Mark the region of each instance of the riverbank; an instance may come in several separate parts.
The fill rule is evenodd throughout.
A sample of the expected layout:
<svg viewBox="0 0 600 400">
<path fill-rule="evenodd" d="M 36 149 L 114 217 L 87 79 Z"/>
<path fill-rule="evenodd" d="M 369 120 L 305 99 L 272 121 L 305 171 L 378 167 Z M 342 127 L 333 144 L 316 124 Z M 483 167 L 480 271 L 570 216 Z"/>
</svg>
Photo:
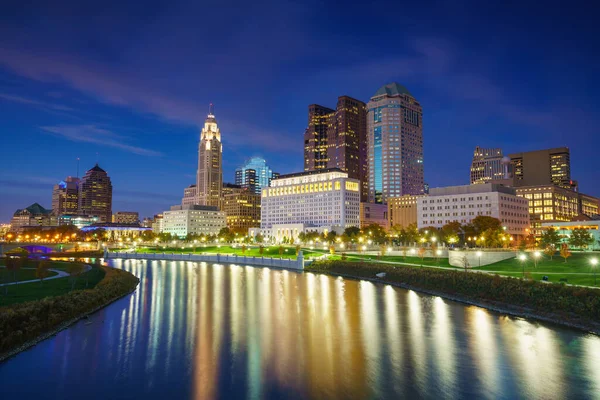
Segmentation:
<svg viewBox="0 0 600 400">
<path fill-rule="evenodd" d="M 130 273 L 125 271 L 103 266 L 101 268 L 105 274 L 104 278 L 92 289 L 76 290 L 60 296 L 46 298 L 10 306 L 0 307 L 0 362 L 5 360 L 57 333 L 83 318 L 95 312 L 134 291 L 139 283 L 139 279 Z"/>
<path fill-rule="evenodd" d="M 366 280 L 377 283 L 382 283 L 484 308 L 512 316 L 536 320 L 569 327 L 600 335 L 600 290 L 537 282 L 494 275 L 467 273 L 460 271 L 451 271 L 416 268 L 402 268 L 379 264 L 333 261 L 318 261 L 305 268 L 305 272 L 322 273 L 357 280 Z M 385 277 L 377 278 L 376 273 L 386 273 Z"/>
</svg>

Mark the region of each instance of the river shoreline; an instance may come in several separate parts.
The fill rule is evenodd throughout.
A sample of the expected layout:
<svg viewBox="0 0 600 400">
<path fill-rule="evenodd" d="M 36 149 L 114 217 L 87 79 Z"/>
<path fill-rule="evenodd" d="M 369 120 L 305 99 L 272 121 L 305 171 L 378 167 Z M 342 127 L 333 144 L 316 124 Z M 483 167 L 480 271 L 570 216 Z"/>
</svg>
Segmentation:
<svg viewBox="0 0 600 400">
<path fill-rule="evenodd" d="M 82 319 L 97 312 L 120 299 L 132 294 L 137 288 L 139 284 L 139 278 L 137 278 L 137 282 L 136 286 L 127 292 L 124 293 L 89 311 L 83 313 L 73 318 L 62 323 L 50 331 L 42 334 L 3 354 L 0 354 L 0 363 L 6 361 L 24 351 L 29 349 L 39 343 L 55 335 L 71 326 Z"/>
<path fill-rule="evenodd" d="M 477 301 L 461 296 L 453 295 L 438 291 L 426 289 L 403 283 L 394 282 L 379 278 L 364 277 L 337 272 L 316 270 L 312 271 L 309 266 L 304 272 L 308 272 L 318 274 L 323 274 L 331 276 L 335 276 L 358 281 L 363 280 L 375 283 L 388 285 L 432 296 L 436 296 L 448 300 L 478 307 L 491 311 L 509 316 L 553 324 L 558 326 L 571 328 L 591 334 L 600 336 L 600 323 L 584 323 L 564 320 L 561 316 L 551 314 L 543 315 L 532 310 L 525 311 L 523 307 L 516 306 L 504 303 L 492 304 L 482 301 Z"/>
</svg>

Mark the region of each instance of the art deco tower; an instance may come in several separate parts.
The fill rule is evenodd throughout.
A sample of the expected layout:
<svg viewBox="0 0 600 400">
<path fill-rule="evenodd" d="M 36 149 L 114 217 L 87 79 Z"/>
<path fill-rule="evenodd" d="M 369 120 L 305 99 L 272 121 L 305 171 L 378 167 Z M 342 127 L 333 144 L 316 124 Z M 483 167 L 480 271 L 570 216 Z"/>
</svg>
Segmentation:
<svg viewBox="0 0 600 400">
<path fill-rule="evenodd" d="M 213 112 L 212 103 L 209 108 L 209 113 L 205 121 L 200 138 L 197 177 L 197 204 L 202 205 L 215 206 L 221 208 L 222 174 L 222 150 L 221 135 Z"/>
</svg>

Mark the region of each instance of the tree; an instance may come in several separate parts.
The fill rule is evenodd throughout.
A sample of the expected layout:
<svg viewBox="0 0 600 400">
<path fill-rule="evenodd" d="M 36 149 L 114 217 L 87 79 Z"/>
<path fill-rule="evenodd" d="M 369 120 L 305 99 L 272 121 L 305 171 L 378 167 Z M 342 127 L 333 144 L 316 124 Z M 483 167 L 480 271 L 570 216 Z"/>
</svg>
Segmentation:
<svg viewBox="0 0 600 400">
<path fill-rule="evenodd" d="M 452 221 L 444 225 L 441 229 L 442 240 L 446 242 L 451 244 L 458 243 L 459 236 L 462 232 L 462 226 L 460 222 L 456 221 Z"/>
<path fill-rule="evenodd" d="M 439 258 L 438 251 L 438 244 L 435 242 L 433 242 L 430 247 L 430 250 L 436 262 L 436 265 Z"/>
<path fill-rule="evenodd" d="M 265 246 L 261 245 L 259 247 L 259 253 L 262 257 L 264 253 L 264 247 Z"/>
<path fill-rule="evenodd" d="M 334 245 L 330 245 L 329 247 L 329 251 L 331 255 L 335 254 L 335 247 Z"/>
<path fill-rule="evenodd" d="M 48 261 L 44 260 L 42 260 L 37 263 L 36 270 L 36 277 L 40 279 L 40 284 L 43 284 L 43 280 L 48 277 L 50 273 L 49 270 L 49 265 Z"/>
<path fill-rule="evenodd" d="M 296 257 L 298 257 L 299 253 L 301 249 L 301 246 L 300 245 L 296 245 L 295 248 Z"/>
<path fill-rule="evenodd" d="M 81 275 L 84 269 L 84 265 L 77 262 L 72 262 L 68 264 L 68 268 L 67 269 L 70 276 L 71 284 L 71 290 L 73 290 L 74 289 L 77 278 Z"/>
<path fill-rule="evenodd" d="M 404 233 L 404 235 L 405 235 L 403 240 L 407 243 L 415 243 L 418 237 L 418 230 L 417 225 L 418 224 L 414 223 L 413 224 L 409 224 Z"/>
<path fill-rule="evenodd" d="M 561 246 L 560 254 L 564 259 L 565 264 L 567 262 L 567 258 L 571 256 L 572 255 L 567 244 L 565 243 L 564 242 Z"/>
<path fill-rule="evenodd" d="M 247 250 L 247 247 L 244 243 L 241 247 L 241 251 L 244 256 Z"/>
<path fill-rule="evenodd" d="M 461 263 L 466 273 L 469 267 L 469 262 L 468 258 L 466 254 L 464 254 L 460 259 L 460 260 Z"/>
<path fill-rule="evenodd" d="M 387 237 L 387 233 L 384 228 L 377 224 L 373 223 L 362 229 L 364 233 L 365 232 L 373 243 L 377 244 L 381 244 L 386 243 L 388 239 Z"/>
<path fill-rule="evenodd" d="M 332 243 L 336 240 L 337 235 L 335 231 L 332 231 L 328 232 L 325 238 L 327 242 Z"/>
<path fill-rule="evenodd" d="M 219 238 L 226 242 L 232 242 L 234 239 L 234 233 L 227 227 L 223 227 L 225 228 L 221 228 L 218 235 Z"/>
<path fill-rule="evenodd" d="M 5 265 L 6 269 L 9 274 L 12 272 L 13 278 L 13 282 L 16 282 L 17 278 L 17 274 L 19 270 L 23 267 L 26 261 L 27 257 L 27 252 L 23 249 L 16 249 L 13 251 L 7 252 L 5 261 Z M 7 294 L 9 285 L 5 285 L 5 294 Z"/>
<path fill-rule="evenodd" d="M 480 234 L 488 230 L 498 230 L 502 228 L 501 221 L 498 219 L 493 217 L 480 215 L 474 218 L 471 222 L 475 230 L 475 235 Z"/>
<path fill-rule="evenodd" d="M 544 250 L 544 254 L 550 257 L 551 262 L 556 251 L 556 247 L 553 245 L 548 245 Z"/>
<path fill-rule="evenodd" d="M 383 257 L 386 255 L 387 249 L 387 245 L 383 244 L 381 245 L 380 246 L 380 256 Z"/>
<path fill-rule="evenodd" d="M 403 261 L 407 261 L 406 260 L 408 249 L 406 246 L 403 246 L 401 250 L 402 251 Z"/>
<path fill-rule="evenodd" d="M 282 256 L 284 252 L 284 247 L 280 245 L 278 249 L 279 256 L 282 257 Z"/>
<path fill-rule="evenodd" d="M 344 234 L 351 239 L 356 237 L 360 235 L 360 228 L 353 226 L 349 227 L 348 227 L 344 230 Z"/>
<path fill-rule="evenodd" d="M 588 230 L 581 228 L 574 228 L 569 239 L 569 243 L 571 246 L 583 249 L 587 248 L 589 245 L 593 243 L 594 239 L 590 234 Z"/>
<path fill-rule="evenodd" d="M 306 236 L 305 232 L 300 232 L 298 235 L 298 239 L 301 243 L 305 243 L 306 241 Z"/>
<path fill-rule="evenodd" d="M 264 241 L 264 237 L 261 233 L 257 234 L 254 238 L 255 242 L 258 243 L 263 243 Z"/>
<path fill-rule="evenodd" d="M 423 262 L 426 252 L 427 251 L 425 247 L 421 247 L 417 250 L 417 254 L 421 259 L 421 267 L 423 266 Z"/>
<path fill-rule="evenodd" d="M 547 229 L 541 234 L 540 241 L 540 246 L 545 249 L 546 249 L 550 246 L 554 247 L 555 249 L 559 246 L 561 241 L 560 237 L 555 229 L 551 227 L 551 228 Z"/>
</svg>

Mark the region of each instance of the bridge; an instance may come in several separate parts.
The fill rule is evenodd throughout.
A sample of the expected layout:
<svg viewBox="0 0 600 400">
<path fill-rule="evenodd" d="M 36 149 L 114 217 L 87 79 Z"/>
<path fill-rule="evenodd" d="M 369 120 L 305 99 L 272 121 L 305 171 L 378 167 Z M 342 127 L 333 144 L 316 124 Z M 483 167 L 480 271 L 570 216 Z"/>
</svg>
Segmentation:
<svg viewBox="0 0 600 400">
<path fill-rule="evenodd" d="M 19 248 L 22 248 L 26 250 L 30 253 L 46 254 L 48 253 L 65 251 L 73 249 L 77 243 L 49 243 L 27 242 L 12 242 L 10 243 L 0 243 L 0 256 L 4 256 L 6 252 Z"/>
</svg>

